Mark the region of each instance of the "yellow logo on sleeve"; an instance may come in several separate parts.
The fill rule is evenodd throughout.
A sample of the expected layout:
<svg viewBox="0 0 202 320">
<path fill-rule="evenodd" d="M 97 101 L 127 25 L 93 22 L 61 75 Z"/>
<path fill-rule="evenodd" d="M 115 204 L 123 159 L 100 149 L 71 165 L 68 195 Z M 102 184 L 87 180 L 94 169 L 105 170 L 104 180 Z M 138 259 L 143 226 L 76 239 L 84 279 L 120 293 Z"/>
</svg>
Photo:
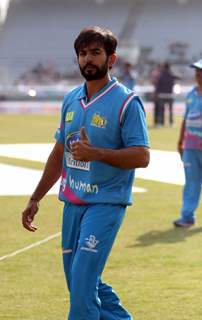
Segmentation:
<svg viewBox="0 0 202 320">
<path fill-rule="evenodd" d="M 70 122 L 72 122 L 74 116 L 74 112 L 67 112 L 66 115 L 65 121 L 69 123 Z"/>
</svg>

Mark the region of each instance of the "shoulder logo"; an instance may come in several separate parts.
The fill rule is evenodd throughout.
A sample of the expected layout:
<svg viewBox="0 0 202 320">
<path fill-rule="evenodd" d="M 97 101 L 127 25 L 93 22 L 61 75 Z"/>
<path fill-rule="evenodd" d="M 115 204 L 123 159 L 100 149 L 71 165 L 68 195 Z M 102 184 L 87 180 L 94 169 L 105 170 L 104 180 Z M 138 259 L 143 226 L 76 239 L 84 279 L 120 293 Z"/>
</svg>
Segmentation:
<svg viewBox="0 0 202 320">
<path fill-rule="evenodd" d="M 193 101 L 194 100 L 190 98 L 188 99 L 187 100 L 187 104 L 191 104 Z"/>
<path fill-rule="evenodd" d="M 95 113 L 92 118 L 91 125 L 97 127 L 102 128 L 106 128 L 107 121 L 106 118 L 105 118 L 98 113 Z"/>
<path fill-rule="evenodd" d="M 66 115 L 65 122 L 69 122 L 68 123 L 72 122 L 74 116 L 74 112 L 67 112 Z"/>
</svg>

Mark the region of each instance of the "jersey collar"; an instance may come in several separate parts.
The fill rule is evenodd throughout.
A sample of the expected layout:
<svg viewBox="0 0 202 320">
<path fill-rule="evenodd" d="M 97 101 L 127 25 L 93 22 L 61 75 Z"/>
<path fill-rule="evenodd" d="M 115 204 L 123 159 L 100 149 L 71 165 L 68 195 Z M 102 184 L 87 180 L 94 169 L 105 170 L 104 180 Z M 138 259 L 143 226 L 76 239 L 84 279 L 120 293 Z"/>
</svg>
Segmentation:
<svg viewBox="0 0 202 320">
<path fill-rule="evenodd" d="M 86 86 L 84 83 L 81 94 L 79 97 L 80 102 L 83 108 L 85 109 L 92 105 L 94 103 L 105 95 L 114 88 L 118 83 L 118 81 L 114 76 L 104 87 L 91 98 L 90 101 L 86 102 L 87 100 Z"/>
</svg>

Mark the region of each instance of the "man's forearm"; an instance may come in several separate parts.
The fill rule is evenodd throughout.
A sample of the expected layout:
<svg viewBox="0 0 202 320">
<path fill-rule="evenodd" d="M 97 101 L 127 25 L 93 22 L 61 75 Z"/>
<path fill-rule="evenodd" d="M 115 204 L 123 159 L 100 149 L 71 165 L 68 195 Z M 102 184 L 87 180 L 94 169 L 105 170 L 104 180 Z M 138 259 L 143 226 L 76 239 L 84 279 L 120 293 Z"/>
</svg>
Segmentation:
<svg viewBox="0 0 202 320">
<path fill-rule="evenodd" d="M 183 120 L 180 131 L 180 133 L 178 141 L 177 148 L 180 154 L 182 154 L 183 146 L 184 135 L 185 129 L 185 120 Z"/>
<path fill-rule="evenodd" d="M 53 150 L 48 159 L 46 163 L 44 171 L 40 181 L 39 182 L 34 192 L 31 197 L 31 199 L 33 199 L 37 201 L 40 201 L 49 190 L 56 182 L 59 178 L 61 174 L 62 166 L 62 155 L 55 154 L 54 150 Z"/>
<path fill-rule="evenodd" d="M 178 138 L 178 143 L 182 144 L 183 142 L 184 137 L 185 125 L 185 120 L 183 120 L 180 131 L 179 140 Z"/>
<path fill-rule="evenodd" d="M 124 169 L 143 168 L 149 164 L 150 156 L 149 148 L 144 146 L 133 146 L 117 150 L 112 149 L 100 148 L 95 147 L 91 145 L 87 138 L 88 137 L 83 137 L 83 139 L 79 141 L 75 141 L 71 146 L 71 152 L 74 160 L 85 161 L 100 161 L 108 164 L 112 166 Z"/>
<path fill-rule="evenodd" d="M 117 150 L 108 149 L 96 148 L 94 149 L 95 160 L 99 161 L 104 162 L 112 166 L 124 169 L 143 168 L 148 166 L 150 157 L 149 150 L 147 147 L 129 147 L 129 148 Z"/>
</svg>

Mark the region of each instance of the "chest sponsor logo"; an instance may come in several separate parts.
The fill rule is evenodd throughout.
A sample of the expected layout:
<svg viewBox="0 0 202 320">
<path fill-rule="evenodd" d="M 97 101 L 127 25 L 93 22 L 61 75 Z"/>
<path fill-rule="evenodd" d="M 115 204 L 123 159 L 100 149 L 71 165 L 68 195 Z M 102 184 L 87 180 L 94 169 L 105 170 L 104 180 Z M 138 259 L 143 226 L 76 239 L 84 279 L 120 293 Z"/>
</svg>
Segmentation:
<svg viewBox="0 0 202 320">
<path fill-rule="evenodd" d="M 95 113 L 92 118 L 91 125 L 97 127 L 102 128 L 106 128 L 107 121 L 106 118 L 105 118 L 98 113 Z"/>
<path fill-rule="evenodd" d="M 66 138 L 65 145 L 66 148 L 70 153 L 71 149 L 71 144 L 76 141 L 80 140 L 80 132 L 78 131 L 76 132 L 75 132 L 68 134 Z"/>
<path fill-rule="evenodd" d="M 80 140 L 80 132 L 78 131 L 76 132 L 71 133 L 66 137 L 65 146 L 65 150 L 66 148 L 65 154 L 65 158 L 67 167 L 83 170 L 88 171 L 90 170 L 90 162 L 87 162 L 76 160 L 73 159 L 71 153 L 71 144 L 76 141 Z"/>
<path fill-rule="evenodd" d="M 85 193 L 93 193 L 97 194 L 99 191 L 98 185 L 97 184 L 93 184 L 87 183 L 81 180 L 75 180 L 75 179 L 71 177 L 71 174 L 69 177 L 69 184 L 70 188 L 74 190 L 83 191 Z"/>
<path fill-rule="evenodd" d="M 65 122 L 69 123 L 72 122 L 74 116 L 74 112 L 67 112 L 66 115 Z"/>
<path fill-rule="evenodd" d="M 65 156 L 66 162 L 67 167 L 71 168 L 78 169 L 86 171 L 90 171 L 90 162 L 87 162 L 76 160 L 73 159 L 71 153 L 69 152 L 65 152 Z"/>
</svg>

